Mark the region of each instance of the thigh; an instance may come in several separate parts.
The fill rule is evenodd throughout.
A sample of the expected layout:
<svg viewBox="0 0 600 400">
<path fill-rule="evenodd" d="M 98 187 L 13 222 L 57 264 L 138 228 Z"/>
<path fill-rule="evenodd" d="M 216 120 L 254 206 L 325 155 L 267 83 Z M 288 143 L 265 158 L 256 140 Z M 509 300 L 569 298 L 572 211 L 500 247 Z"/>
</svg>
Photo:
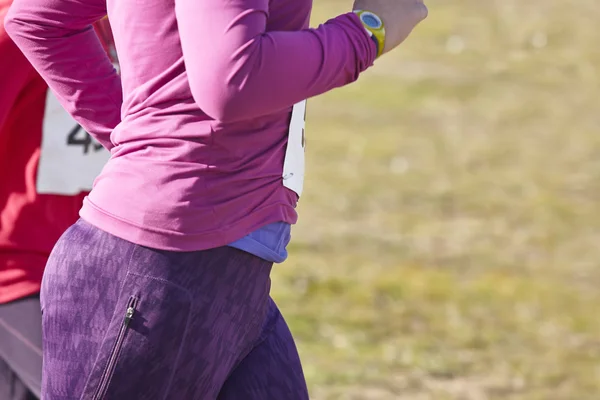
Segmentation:
<svg viewBox="0 0 600 400">
<path fill-rule="evenodd" d="M 271 300 L 268 316 L 259 342 L 237 366 L 228 378 L 220 392 L 218 400 L 236 400 L 240 399 L 249 400 L 305 400 L 309 399 L 307 388 L 299 356 L 291 333 L 284 319 L 274 302 Z"/>
<path fill-rule="evenodd" d="M 96 232 L 94 228 L 79 222 L 79 227 L 68 231 L 58 243 L 49 261 L 43 283 L 44 331 L 44 368 L 43 391 L 44 399 L 138 400 L 168 399 L 205 400 L 214 399 L 237 359 L 255 343 L 260 333 L 268 303 L 270 264 L 244 252 L 229 247 L 197 252 L 175 252 L 159 251 L 135 245 L 105 234 Z"/>
<path fill-rule="evenodd" d="M 108 334 L 109 324 L 116 312 L 117 304 L 126 273 L 132 250 L 128 244 L 83 223 L 78 222 L 67 230 L 56 244 L 50 256 L 44 272 L 41 291 L 43 344 L 42 399 L 47 400 L 73 400 L 80 399 L 101 347 Z"/>
<path fill-rule="evenodd" d="M 4 361 L 3 373 L 11 375 L 12 382 L 17 386 L 21 384 L 34 394 L 39 397 L 42 375 L 42 360 L 41 315 L 39 297 L 38 295 L 0 305 L 0 358 Z M 3 385 L 7 380 L 3 379 Z"/>
<path fill-rule="evenodd" d="M 268 311 L 270 283 L 269 276 L 272 264 L 245 252 L 229 247 L 224 247 L 200 252 L 178 253 L 158 251 L 145 251 L 134 257 L 136 265 L 170 266 L 162 272 L 166 280 L 185 291 L 187 297 L 175 304 L 173 309 L 164 313 L 171 318 L 186 309 L 185 322 L 156 325 L 152 316 L 148 316 L 150 331 L 155 330 L 162 343 L 173 342 L 172 353 L 178 356 L 172 360 L 140 359 L 138 354 L 121 364 L 124 369 L 136 362 L 161 363 L 168 372 L 170 381 L 161 389 L 161 399 L 214 400 L 223 384 L 242 355 L 248 353 L 261 334 L 263 322 Z M 124 376 L 128 384 L 133 385 L 130 374 Z M 141 375 L 138 383 L 146 382 L 147 377 Z M 155 398 L 149 391 L 143 399 Z M 114 396 L 115 399 L 132 398 L 124 396 Z"/>
</svg>

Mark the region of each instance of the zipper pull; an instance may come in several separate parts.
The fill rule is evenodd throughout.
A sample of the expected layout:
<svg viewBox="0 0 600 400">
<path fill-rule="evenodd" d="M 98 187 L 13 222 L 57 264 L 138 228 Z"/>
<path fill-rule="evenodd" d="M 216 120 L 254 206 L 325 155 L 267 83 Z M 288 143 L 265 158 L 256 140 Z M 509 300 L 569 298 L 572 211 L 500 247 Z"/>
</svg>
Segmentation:
<svg viewBox="0 0 600 400">
<path fill-rule="evenodd" d="M 137 299 L 134 297 L 132 297 L 129 302 L 128 307 L 127 307 L 123 323 L 125 327 L 128 327 L 133 317 L 136 310 L 135 309 L 137 303 Z"/>
<path fill-rule="evenodd" d="M 133 307 L 128 307 L 125 315 L 124 322 L 125 326 L 128 326 L 134 314 L 135 310 Z"/>
</svg>

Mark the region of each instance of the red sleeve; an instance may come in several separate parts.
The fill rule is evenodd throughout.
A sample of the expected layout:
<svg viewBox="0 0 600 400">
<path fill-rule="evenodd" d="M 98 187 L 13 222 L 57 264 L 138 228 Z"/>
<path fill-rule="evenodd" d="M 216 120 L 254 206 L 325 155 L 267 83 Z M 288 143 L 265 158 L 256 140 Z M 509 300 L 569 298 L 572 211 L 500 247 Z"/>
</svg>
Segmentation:
<svg viewBox="0 0 600 400">
<path fill-rule="evenodd" d="M 18 95 L 29 81 L 35 72 L 33 68 L 18 48 L 9 37 L 4 28 L 3 24 L 0 24 L 0 86 L 2 89 L 0 91 L 0 128 L 3 126 L 14 103 Z M 0 21 L 4 21 L 10 3 L 4 0 L 0 0 Z"/>
</svg>

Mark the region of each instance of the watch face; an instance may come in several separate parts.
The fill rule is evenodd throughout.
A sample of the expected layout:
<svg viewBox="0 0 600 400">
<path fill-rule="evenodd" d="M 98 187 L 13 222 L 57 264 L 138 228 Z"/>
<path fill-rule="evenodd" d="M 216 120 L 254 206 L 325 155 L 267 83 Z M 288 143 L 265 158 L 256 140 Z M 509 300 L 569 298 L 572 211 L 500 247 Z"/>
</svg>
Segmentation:
<svg viewBox="0 0 600 400">
<path fill-rule="evenodd" d="M 368 12 L 365 12 L 361 14 L 361 19 L 364 24 L 370 28 L 374 29 L 378 29 L 382 27 L 382 22 L 379 17 L 372 13 Z"/>
</svg>

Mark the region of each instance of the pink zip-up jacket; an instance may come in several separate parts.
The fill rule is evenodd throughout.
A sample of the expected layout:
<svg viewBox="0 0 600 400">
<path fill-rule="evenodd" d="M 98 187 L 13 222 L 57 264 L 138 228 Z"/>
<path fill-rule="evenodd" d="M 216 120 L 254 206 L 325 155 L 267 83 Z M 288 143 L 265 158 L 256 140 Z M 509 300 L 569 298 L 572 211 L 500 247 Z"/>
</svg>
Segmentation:
<svg viewBox="0 0 600 400">
<path fill-rule="evenodd" d="M 280 221 L 292 224 L 297 220 L 295 207 L 302 189 L 304 146 L 304 100 L 352 82 L 374 61 L 376 48 L 353 12 L 339 16 L 314 29 L 308 29 L 312 0 L 15 0 L 5 21 L 6 31 L 49 85 L 64 108 L 112 154 L 80 211 L 82 218 L 101 229 L 129 241 L 153 248 L 178 251 L 202 250 L 228 244 L 267 224 Z M 121 69 L 119 78 L 90 25 L 107 14 L 112 27 Z"/>
</svg>

